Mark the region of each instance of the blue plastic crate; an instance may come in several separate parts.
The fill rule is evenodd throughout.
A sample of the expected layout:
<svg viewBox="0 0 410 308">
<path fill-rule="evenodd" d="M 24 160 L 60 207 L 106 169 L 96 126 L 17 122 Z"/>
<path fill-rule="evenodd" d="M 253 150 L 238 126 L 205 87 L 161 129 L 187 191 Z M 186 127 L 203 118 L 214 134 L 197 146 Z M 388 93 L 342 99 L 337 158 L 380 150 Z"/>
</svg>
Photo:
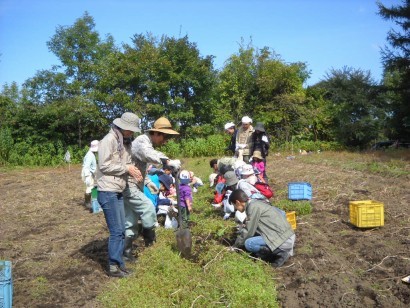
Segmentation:
<svg viewBox="0 0 410 308">
<path fill-rule="evenodd" d="M 91 206 L 92 206 L 91 211 L 92 209 L 92 213 L 98 213 L 103 211 L 97 199 L 92 199 Z"/>
<path fill-rule="evenodd" d="M 4 261 L 0 260 L 0 308 L 11 308 L 12 306 L 13 286 L 12 282 L 12 278 L 11 261 Z"/>
<path fill-rule="evenodd" d="M 312 198 L 312 187 L 310 183 L 304 182 L 290 182 L 292 183 L 288 183 L 288 199 L 293 200 L 311 200 Z"/>
</svg>

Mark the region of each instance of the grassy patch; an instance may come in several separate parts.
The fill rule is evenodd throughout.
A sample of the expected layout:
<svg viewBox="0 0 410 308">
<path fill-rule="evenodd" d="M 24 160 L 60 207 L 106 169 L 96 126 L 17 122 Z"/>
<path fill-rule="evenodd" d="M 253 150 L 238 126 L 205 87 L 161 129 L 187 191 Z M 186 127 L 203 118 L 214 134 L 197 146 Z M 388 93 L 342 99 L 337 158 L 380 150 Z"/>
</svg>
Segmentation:
<svg viewBox="0 0 410 308">
<path fill-rule="evenodd" d="M 181 258 L 175 246 L 175 236 L 172 230 L 160 229 L 158 233 L 158 241 L 155 246 L 145 250 L 134 269 L 136 274 L 129 278 L 113 282 L 116 286 L 113 292 L 113 286 L 107 286 L 112 290 L 101 295 L 99 299 L 106 307 L 134 307 L 139 306 L 150 307 L 161 307 L 176 306 L 180 307 L 228 306 L 236 307 L 247 305 L 270 307 L 277 307 L 275 286 L 274 281 L 262 262 L 256 263 L 245 254 L 235 253 L 230 252 L 226 247 L 211 241 L 210 243 L 200 241 L 195 243 L 193 248 L 195 256 L 194 260 L 186 260 Z M 198 237 L 194 234 L 194 240 Z"/>
<path fill-rule="evenodd" d="M 352 170 L 382 175 L 392 177 L 401 177 L 410 175 L 410 167 L 409 163 L 410 157 L 410 150 L 399 150 L 395 151 L 389 151 L 385 152 L 381 151 L 368 153 L 360 152 L 325 152 L 318 154 L 297 157 L 307 163 L 321 165 L 325 165 L 347 170 Z"/>
<path fill-rule="evenodd" d="M 272 268 L 263 262 L 255 260 L 244 252 L 230 252 L 228 247 L 235 237 L 236 225 L 233 220 L 224 221 L 220 212 L 214 210 L 211 204 L 213 189 L 209 187 L 207 180 L 208 176 L 211 172 L 209 165 L 210 158 L 189 159 L 183 159 L 183 168 L 192 171 L 203 180 L 204 184 L 194 195 L 193 210 L 191 217 L 191 230 L 193 241 L 192 258 L 188 260 L 181 258 L 177 249 L 175 235 L 173 230 L 160 228 L 157 232 L 158 241 L 154 246 L 147 249 L 139 256 L 138 263 L 134 266 L 135 274 L 131 277 L 121 280 L 115 280 L 99 298 L 103 305 L 107 307 L 167 307 L 171 306 L 186 307 L 226 306 L 235 307 L 251 306 L 266 307 L 278 307 L 276 295 L 276 286 L 273 277 L 274 273 Z"/>
<path fill-rule="evenodd" d="M 310 214 L 312 211 L 312 205 L 310 201 L 306 201 L 302 200 L 298 201 L 294 201 L 286 199 L 282 199 L 275 202 L 275 206 L 287 212 L 294 211 L 295 211 L 298 216 Z"/>
</svg>

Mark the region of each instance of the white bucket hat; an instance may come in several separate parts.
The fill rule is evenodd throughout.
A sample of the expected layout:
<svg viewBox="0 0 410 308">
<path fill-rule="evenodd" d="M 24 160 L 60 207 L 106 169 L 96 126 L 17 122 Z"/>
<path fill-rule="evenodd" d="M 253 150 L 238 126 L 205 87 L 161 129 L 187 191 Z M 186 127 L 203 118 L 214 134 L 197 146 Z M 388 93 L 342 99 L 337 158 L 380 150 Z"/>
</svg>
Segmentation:
<svg viewBox="0 0 410 308">
<path fill-rule="evenodd" d="M 116 118 L 113 122 L 113 124 L 124 130 L 127 130 L 135 132 L 140 132 L 139 123 L 140 120 L 138 116 L 133 113 L 129 112 L 125 112 L 121 117 L 122 118 Z"/>
<path fill-rule="evenodd" d="M 224 127 L 225 130 L 227 130 L 233 127 L 235 127 L 235 124 L 232 122 L 228 122 L 230 123 L 226 123 Z"/>
<path fill-rule="evenodd" d="M 250 117 L 246 116 L 244 116 L 243 118 L 242 116 L 241 122 L 244 123 L 252 123 L 252 119 Z"/>
<path fill-rule="evenodd" d="M 99 142 L 98 140 L 93 140 L 90 145 L 90 150 L 93 152 L 98 152 L 98 148 Z"/>
<path fill-rule="evenodd" d="M 247 164 L 242 167 L 241 175 L 253 175 L 254 173 L 254 171 L 252 165 L 248 164 Z"/>
</svg>

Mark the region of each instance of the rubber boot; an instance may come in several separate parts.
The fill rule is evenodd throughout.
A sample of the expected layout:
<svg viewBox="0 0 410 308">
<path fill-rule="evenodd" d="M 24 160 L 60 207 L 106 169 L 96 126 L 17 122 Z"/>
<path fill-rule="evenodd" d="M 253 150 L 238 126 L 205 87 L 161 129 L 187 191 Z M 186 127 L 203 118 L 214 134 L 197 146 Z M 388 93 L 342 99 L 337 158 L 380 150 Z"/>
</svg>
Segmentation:
<svg viewBox="0 0 410 308">
<path fill-rule="evenodd" d="M 91 193 L 85 193 L 84 198 L 84 205 L 88 210 L 92 210 L 91 203 Z"/>
<path fill-rule="evenodd" d="M 132 247 L 133 245 L 134 236 L 126 236 L 124 240 L 124 246 L 123 257 L 124 261 L 132 263 L 135 263 L 136 261 Z"/>
<path fill-rule="evenodd" d="M 116 265 L 109 265 L 108 276 L 113 277 L 119 278 L 123 278 L 127 277 L 133 273 L 132 271 L 126 268 L 124 267 L 126 266 L 120 267 Z"/>
<path fill-rule="evenodd" d="M 142 230 L 142 234 L 144 238 L 145 246 L 148 247 L 152 246 L 156 240 L 155 226 L 151 228 L 145 228 Z"/>
<path fill-rule="evenodd" d="M 290 255 L 289 254 L 289 253 L 285 251 L 278 248 L 276 248 L 272 253 L 274 257 L 274 259 L 272 262 L 272 266 L 275 267 L 279 267 L 283 265 L 288 259 Z"/>
<path fill-rule="evenodd" d="M 261 246 L 259 251 L 256 254 L 258 257 L 265 261 L 270 262 L 274 259 L 273 253 L 268 246 Z"/>
</svg>

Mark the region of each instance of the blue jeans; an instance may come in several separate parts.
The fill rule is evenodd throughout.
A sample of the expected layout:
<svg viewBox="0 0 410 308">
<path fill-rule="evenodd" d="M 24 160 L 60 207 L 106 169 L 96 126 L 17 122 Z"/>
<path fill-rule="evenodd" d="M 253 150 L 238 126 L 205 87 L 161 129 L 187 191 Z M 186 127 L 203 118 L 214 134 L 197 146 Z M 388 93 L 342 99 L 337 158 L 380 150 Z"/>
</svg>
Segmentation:
<svg viewBox="0 0 410 308">
<path fill-rule="evenodd" d="M 246 250 L 251 252 L 256 253 L 260 251 L 261 246 L 267 246 L 262 236 L 256 236 L 249 238 L 244 242 Z"/>
<path fill-rule="evenodd" d="M 136 237 L 138 234 L 138 224 L 137 226 L 138 219 L 141 219 L 142 227 L 146 229 L 149 229 L 155 226 L 157 219 L 155 207 L 151 200 L 142 192 L 136 187 L 132 187 L 124 190 L 125 219 L 126 236 L 131 237 Z"/>
<path fill-rule="evenodd" d="M 123 197 L 122 193 L 99 191 L 98 194 L 98 200 L 104 213 L 105 218 L 110 235 L 109 234 L 108 249 L 109 265 L 117 265 L 121 267 L 125 266 L 122 258 L 124 246 L 125 228 L 125 223 L 124 206 Z"/>
</svg>

